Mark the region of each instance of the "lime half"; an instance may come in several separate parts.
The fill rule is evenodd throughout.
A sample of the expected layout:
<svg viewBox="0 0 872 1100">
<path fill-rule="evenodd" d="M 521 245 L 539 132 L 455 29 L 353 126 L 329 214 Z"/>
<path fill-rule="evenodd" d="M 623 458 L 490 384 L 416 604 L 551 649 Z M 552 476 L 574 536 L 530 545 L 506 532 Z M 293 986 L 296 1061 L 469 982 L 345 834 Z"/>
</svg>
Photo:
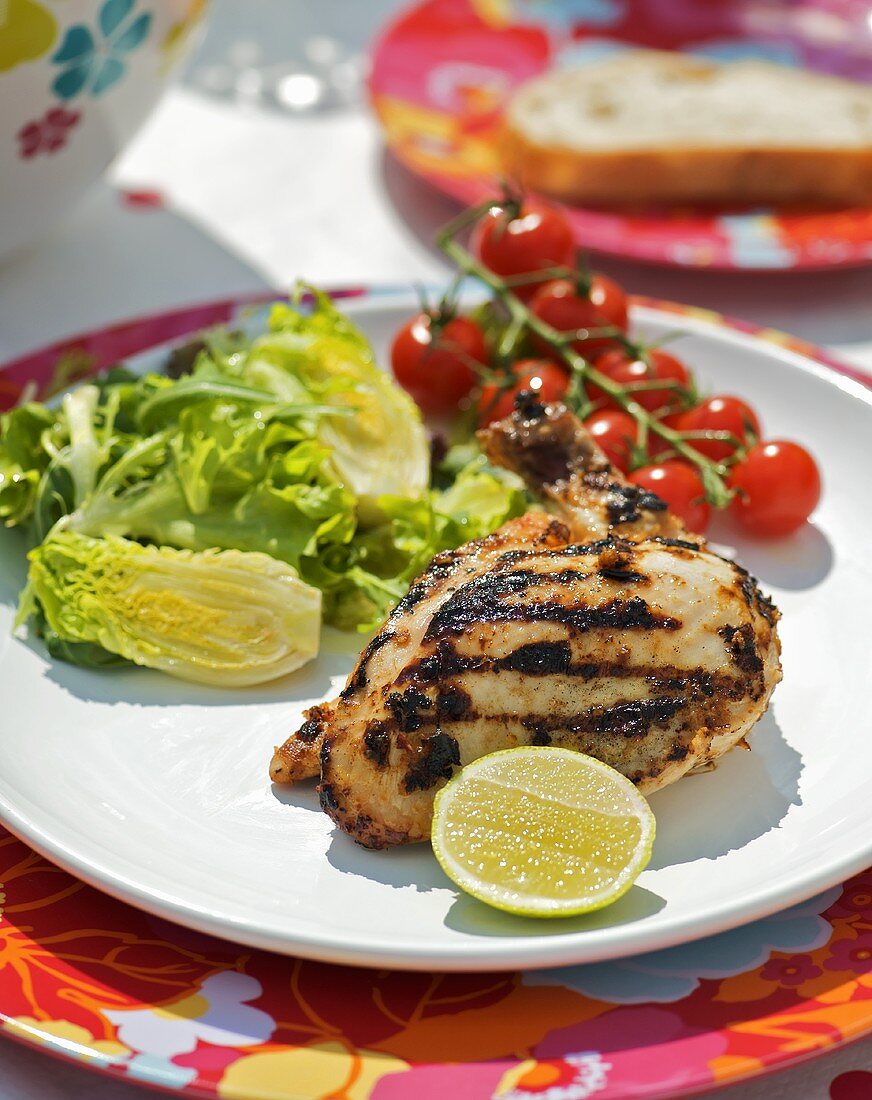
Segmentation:
<svg viewBox="0 0 872 1100">
<path fill-rule="evenodd" d="M 466 892 L 492 906 L 521 915 L 545 917 L 565 916 L 597 910 L 615 901 L 627 891 L 649 861 L 655 834 L 655 819 L 646 801 L 628 779 L 597 759 L 569 750 L 551 747 L 524 747 L 496 752 L 470 763 L 437 794 L 432 829 L 433 851 L 447 875 Z"/>
</svg>

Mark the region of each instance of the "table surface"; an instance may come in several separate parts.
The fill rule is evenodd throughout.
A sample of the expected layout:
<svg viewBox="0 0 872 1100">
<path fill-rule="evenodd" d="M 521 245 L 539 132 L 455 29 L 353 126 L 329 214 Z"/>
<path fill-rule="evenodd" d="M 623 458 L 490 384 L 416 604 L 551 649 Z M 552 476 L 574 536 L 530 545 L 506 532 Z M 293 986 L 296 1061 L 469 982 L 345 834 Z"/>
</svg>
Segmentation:
<svg viewBox="0 0 872 1100">
<path fill-rule="evenodd" d="M 379 24 L 400 6 L 397 1 L 297 0 L 214 0 L 210 27 L 201 48 L 112 172 L 42 244 L 0 269 L 0 362 L 79 331 L 137 315 L 193 302 L 289 286 L 299 275 L 319 284 L 440 282 L 449 271 L 430 243 L 436 228 L 456 211 L 453 204 L 411 176 L 385 152 L 375 124 L 352 84 L 367 44 Z M 832 349 L 872 372 L 872 268 L 817 274 L 722 273 L 682 271 L 604 259 L 596 265 L 640 294 L 688 302 L 784 330 Z M 717 1093 L 726 1100 L 864 1100 L 872 1096 L 872 1038 L 796 1069 Z M 55 1061 L 38 1052 L 6 1042 L 0 1045 L 0 1100 L 135 1100 L 142 1090 Z M 328 95 L 319 109 L 298 112 L 281 107 L 269 93 L 287 73 L 305 72 Z"/>
</svg>

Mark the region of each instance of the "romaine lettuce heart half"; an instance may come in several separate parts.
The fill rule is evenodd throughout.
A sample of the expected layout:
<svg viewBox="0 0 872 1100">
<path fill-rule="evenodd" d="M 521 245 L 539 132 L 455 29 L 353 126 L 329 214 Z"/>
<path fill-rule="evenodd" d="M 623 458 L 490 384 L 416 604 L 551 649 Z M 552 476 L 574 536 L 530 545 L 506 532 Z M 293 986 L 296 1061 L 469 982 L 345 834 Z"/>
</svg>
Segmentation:
<svg viewBox="0 0 872 1100">
<path fill-rule="evenodd" d="M 294 568 L 263 553 L 232 550 L 196 552 L 144 545 L 116 537 L 94 538 L 71 531 L 57 530 L 31 552 L 28 582 L 19 613 L 19 623 L 39 608 L 52 634 L 69 643 L 93 643 L 138 664 L 161 670 L 182 679 L 221 686 L 245 686 L 268 681 L 292 671 L 316 656 L 319 648 L 321 592 L 302 582 Z"/>
</svg>

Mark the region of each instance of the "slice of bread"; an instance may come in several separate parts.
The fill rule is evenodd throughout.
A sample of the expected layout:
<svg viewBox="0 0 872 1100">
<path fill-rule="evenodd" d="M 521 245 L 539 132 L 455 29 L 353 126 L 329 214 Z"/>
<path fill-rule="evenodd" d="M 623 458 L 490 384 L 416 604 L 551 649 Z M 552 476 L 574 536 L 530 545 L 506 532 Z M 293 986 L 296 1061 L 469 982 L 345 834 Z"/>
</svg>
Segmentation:
<svg viewBox="0 0 872 1100">
<path fill-rule="evenodd" d="M 520 86 L 508 105 L 500 142 L 505 172 L 531 188 L 577 204 L 620 207 L 703 203 L 730 206 L 750 204 L 872 205 L 872 86 L 761 61 L 718 63 L 671 52 L 631 50 L 583 68 L 551 71 Z"/>
</svg>

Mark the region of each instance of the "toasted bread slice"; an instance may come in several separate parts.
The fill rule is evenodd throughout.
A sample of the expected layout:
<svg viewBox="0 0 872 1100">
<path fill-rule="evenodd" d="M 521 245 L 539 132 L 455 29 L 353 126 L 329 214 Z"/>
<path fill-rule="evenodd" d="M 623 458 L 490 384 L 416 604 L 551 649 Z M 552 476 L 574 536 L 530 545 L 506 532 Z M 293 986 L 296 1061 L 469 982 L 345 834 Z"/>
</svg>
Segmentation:
<svg viewBox="0 0 872 1100">
<path fill-rule="evenodd" d="M 671 52 L 637 50 L 623 52 L 583 68 L 552 71 L 519 87 L 508 106 L 502 136 L 502 156 L 506 172 L 531 188 L 580 204 L 602 206 L 704 204 L 728 205 L 763 204 L 861 205 L 872 203 L 872 86 L 761 61 L 718 63 Z"/>
</svg>

